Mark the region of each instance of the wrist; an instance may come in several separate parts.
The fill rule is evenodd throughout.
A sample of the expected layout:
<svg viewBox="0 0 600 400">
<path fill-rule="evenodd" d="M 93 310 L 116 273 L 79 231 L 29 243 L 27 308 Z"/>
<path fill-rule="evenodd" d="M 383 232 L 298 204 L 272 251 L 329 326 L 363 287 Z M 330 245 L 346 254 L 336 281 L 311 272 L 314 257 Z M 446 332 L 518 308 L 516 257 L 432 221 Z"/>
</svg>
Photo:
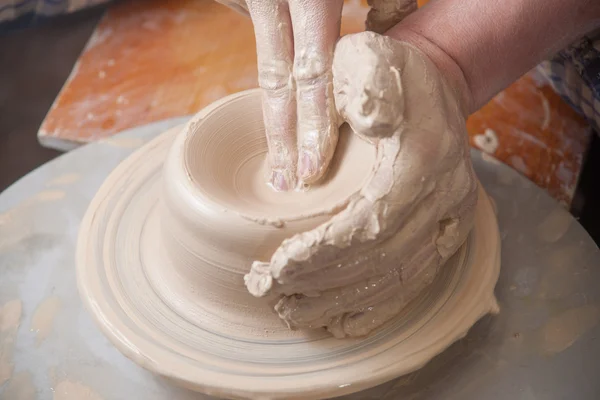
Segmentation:
<svg viewBox="0 0 600 400">
<path fill-rule="evenodd" d="M 467 103 L 469 113 L 476 111 L 494 96 L 536 65 L 551 56 L 600 24 L 600 2 L 596 0 L 508 0 L 491 2 L 455 0 L 436 0 L 429 3 L 403 20 L 389 31 L 389 35 L 400 40 L 417 41 L 417 47 L 431 45 L 425 50 L 432 59 L 443 58 L 443 53 L 458 66 L 466 83 L 466 92 L 471 101 Z M 442 65 L 443 72 L 456 79 L 456 74 Z"/>
<path fill-rule="evenodd" d="M 429 58 L 436 66 L 445 78 L 446 82 L 454 93 L 459 102 L 461 109 L 466 118 L 473 110 L 473 96 L 463 71 L 458 63 L 438 45 L 426 37 L 411 28 L 409 24 L 399 23 L 386 32 L 385 35 L 399 41 L 407 43 L 417 48 Z"/>
</svg>

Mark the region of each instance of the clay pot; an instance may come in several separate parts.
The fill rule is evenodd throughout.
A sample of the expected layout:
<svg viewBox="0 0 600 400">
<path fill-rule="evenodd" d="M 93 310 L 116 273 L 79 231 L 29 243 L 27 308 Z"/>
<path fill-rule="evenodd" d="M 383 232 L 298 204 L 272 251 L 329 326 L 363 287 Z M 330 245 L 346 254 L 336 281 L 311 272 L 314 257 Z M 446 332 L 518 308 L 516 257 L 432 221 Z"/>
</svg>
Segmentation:
<svg viewBox="0 0 600 400">
<path fill-rule="evenodd" d="M 205 299 L 220 298 L 217 305 L 221 311 L 224 302 L 228 302 L 235 309 L 239 303 L 264 307 L 271 299 L 256 299 L 247 292 L 243 279 L 254 260 L 268 261 L 275 250 L 284 239 L 313 228 L 325 221 L 342 208 L 370 175 L 375 157 L 375 147 L 355 135 L 346 126 L 342 129 L 339 147 L 331 169 L 324 183 L 306 190 L 276 192 L 266 184 L 267 158 L 267 142 L 265 137 L 259 91 L 248 91 L 229 97 L 210 106 L 194 117 L 177 137 L 169 152 L 165 163 L 161 196 L 161 243 L 164 247 L 172 270 L 162 278 L 175 283 L 192 296 L 205 298 L 187 298 L 184 302 L 205 303 Z M 190 313 L 189 307 L 178 302 L 171 304 L 182 314 Z M 352 154 L 361 154 L 359 163 Z M 165 293 L 164 299 L 171 298 Z"/>
<path fill-rule="evenodd" d="M 81 224 L 77 247 L 77 278 L 82 300 L 102 331 L 121 352 L 145 368 L 190 389 L 229 398 L 326 398 L 359 391 L 419 368 L 460 337 L 483 315 L 498 310 L 493 291 L 499 272 L 500 260 L 498 227 L 490 200 L 481 188 L 473 231 L 464 246 L 448 261 L 428 288 L 389 323 L 365 339 L 336 339 L 323 330 L 292 331 L 273 313 L 272 298 L 255 298 L 248 293 L 242 280 L 254 260 L 267 261 L 282 239 L 318 225 L 341 208 L 369 176 L 375 155 L 373 146 L 343 128 L 338 149 L 327 182 L 308 191 L 277 193 L 266 185 L 264 177 L 266 150 L 258 91 L 249 91 L 226 97 L 203 110 L 184 127 L 163 133 L 130 156 L 110 174 L 92 201 Z M 361 152 L 364 162 L 357 163 L 348 154 Z"/>
</svg>

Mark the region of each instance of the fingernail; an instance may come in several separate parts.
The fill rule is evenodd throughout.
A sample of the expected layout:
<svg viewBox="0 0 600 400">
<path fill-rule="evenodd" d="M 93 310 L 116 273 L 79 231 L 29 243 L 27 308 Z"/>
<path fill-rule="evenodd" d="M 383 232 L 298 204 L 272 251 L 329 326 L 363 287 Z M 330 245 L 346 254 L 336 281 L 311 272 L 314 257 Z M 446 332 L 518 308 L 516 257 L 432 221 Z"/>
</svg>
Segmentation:
<svg viewBox="0 0 600 400">
<path fill-rule="evenodd" d="M 273 173 L 272 184 L 275 189 L 279 191 L 286 191 L 290 188 L 289 187 L 284 175 L 281 171 L 273 171 Z"/>
<path fill-rule="evenodd" d="M 299 174 L 301 179 L 305 179 L 309 178 L 313 176 L 316 170 L 315 164 L 313 160 L 314 158 L 309 151 L 303 150 L 299 162 Z"/>
</svg>

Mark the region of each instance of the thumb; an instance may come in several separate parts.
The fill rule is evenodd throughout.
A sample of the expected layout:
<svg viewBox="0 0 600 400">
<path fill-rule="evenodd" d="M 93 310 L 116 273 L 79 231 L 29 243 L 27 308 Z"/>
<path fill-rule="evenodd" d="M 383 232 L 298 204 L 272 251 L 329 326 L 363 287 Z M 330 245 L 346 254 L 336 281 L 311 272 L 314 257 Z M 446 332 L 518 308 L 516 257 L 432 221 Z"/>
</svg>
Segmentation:
<svg viewBox="0 0 600 400">
<path fill-rule="evenodd" d="M 335 101 L 339 114 L 353 129 L 359 135 L 369 137 L 388 137 L 395 132 L 403 119 L 405 106 L 400 68 L 403 67 L 406 50 L 401 43 L 390 38 L 371 32 L 364 32 L 356 34 L 348 35 L 340 39 L 335 50 L 332 69 Z"/>
</svg>

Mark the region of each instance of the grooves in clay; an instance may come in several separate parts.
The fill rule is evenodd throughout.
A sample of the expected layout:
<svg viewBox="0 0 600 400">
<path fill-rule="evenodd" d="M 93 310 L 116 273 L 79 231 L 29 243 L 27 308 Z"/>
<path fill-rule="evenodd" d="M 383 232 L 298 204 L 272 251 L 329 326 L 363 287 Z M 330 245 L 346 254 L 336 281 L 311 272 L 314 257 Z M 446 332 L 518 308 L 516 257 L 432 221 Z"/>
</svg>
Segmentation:
<svg viewBox="0 0 600 400">
<path fill-rule="evenodd" d="M 284 235 L 312 228 L 328 216 L 321 215 L 346 196 L 326 192 L 335 180 L 346 180 L 344 169 L 358 167 L 352 163 L 344 167 L 345 158 L 327 186 L 304 193 L 280 195 L 321 196 L 317 208 L 302 210 L 303 203 L 283 202 L 283 211 L 268 210 L 278 217 L 278 222 L 262 221 L 261 196 L 280 196 L 267 191 L 260 176 L 260 153 L 266 151 L 258 117 L 231 118 L 221 136 L 209 135 L 213 149 L 231 149 L 233 154 L 247 142 L 254 143 L 255 151 L 246 150 L 229 165 L 238 166 L 210 175 L 202 170 L 211 166 L 186 159 L 186 150 L 195 144 L 189 134 L 223 107 L 259 95 L 256 90 L 227 97 L 204 110 L 178 135 L 178 129 L 167 132 L 146 145 L 121 164 L 107 179 L 92 202 L 81 225 L 77 249 L 78 285 L 85 305 L 109 339 L 124 353 L 142 366 L 188 388 L 230 398 L 325 398 L 359 391 L 417 369 L 464 334 L 481 315 L 498 310 L 493 291 L 499 273 L 499 237 L 493 210 L 487 196 L 480 188 L 474 231 L 460 251 L 452 257 L 426 290 L 376 333 L 365 339 L 336 339 L 321 331 L 289 330 L 272 311 L 274 297 L 255 298 L 247 292 L 242 279 L 252 261 L 269 255 Z M 243 162 L 254 164 L 257 187 L 237 185 Z M 369 179 L 371 165 L 351 174 L 355 185 L 346 192 L 350 198 L 361 184 L 356 178 Z M 250 199 L 241 205 L 234 202 L 222 182 L 228 182 Z M 353 135 L 347 135 L 349 152 L 353 146 L 372 146 Z M 206 153 L 215 162 L 222 160 L 216 150 L 213 155 Z M 245 136 L 244 142 L 235 140 L 235 134 Z M 257 154 L 254 160 L 246 153 Z M 251 127 L 246 132 L 240 126 Z M 296 218 L 304 214 L 311 218 Z"/>
</svg>

